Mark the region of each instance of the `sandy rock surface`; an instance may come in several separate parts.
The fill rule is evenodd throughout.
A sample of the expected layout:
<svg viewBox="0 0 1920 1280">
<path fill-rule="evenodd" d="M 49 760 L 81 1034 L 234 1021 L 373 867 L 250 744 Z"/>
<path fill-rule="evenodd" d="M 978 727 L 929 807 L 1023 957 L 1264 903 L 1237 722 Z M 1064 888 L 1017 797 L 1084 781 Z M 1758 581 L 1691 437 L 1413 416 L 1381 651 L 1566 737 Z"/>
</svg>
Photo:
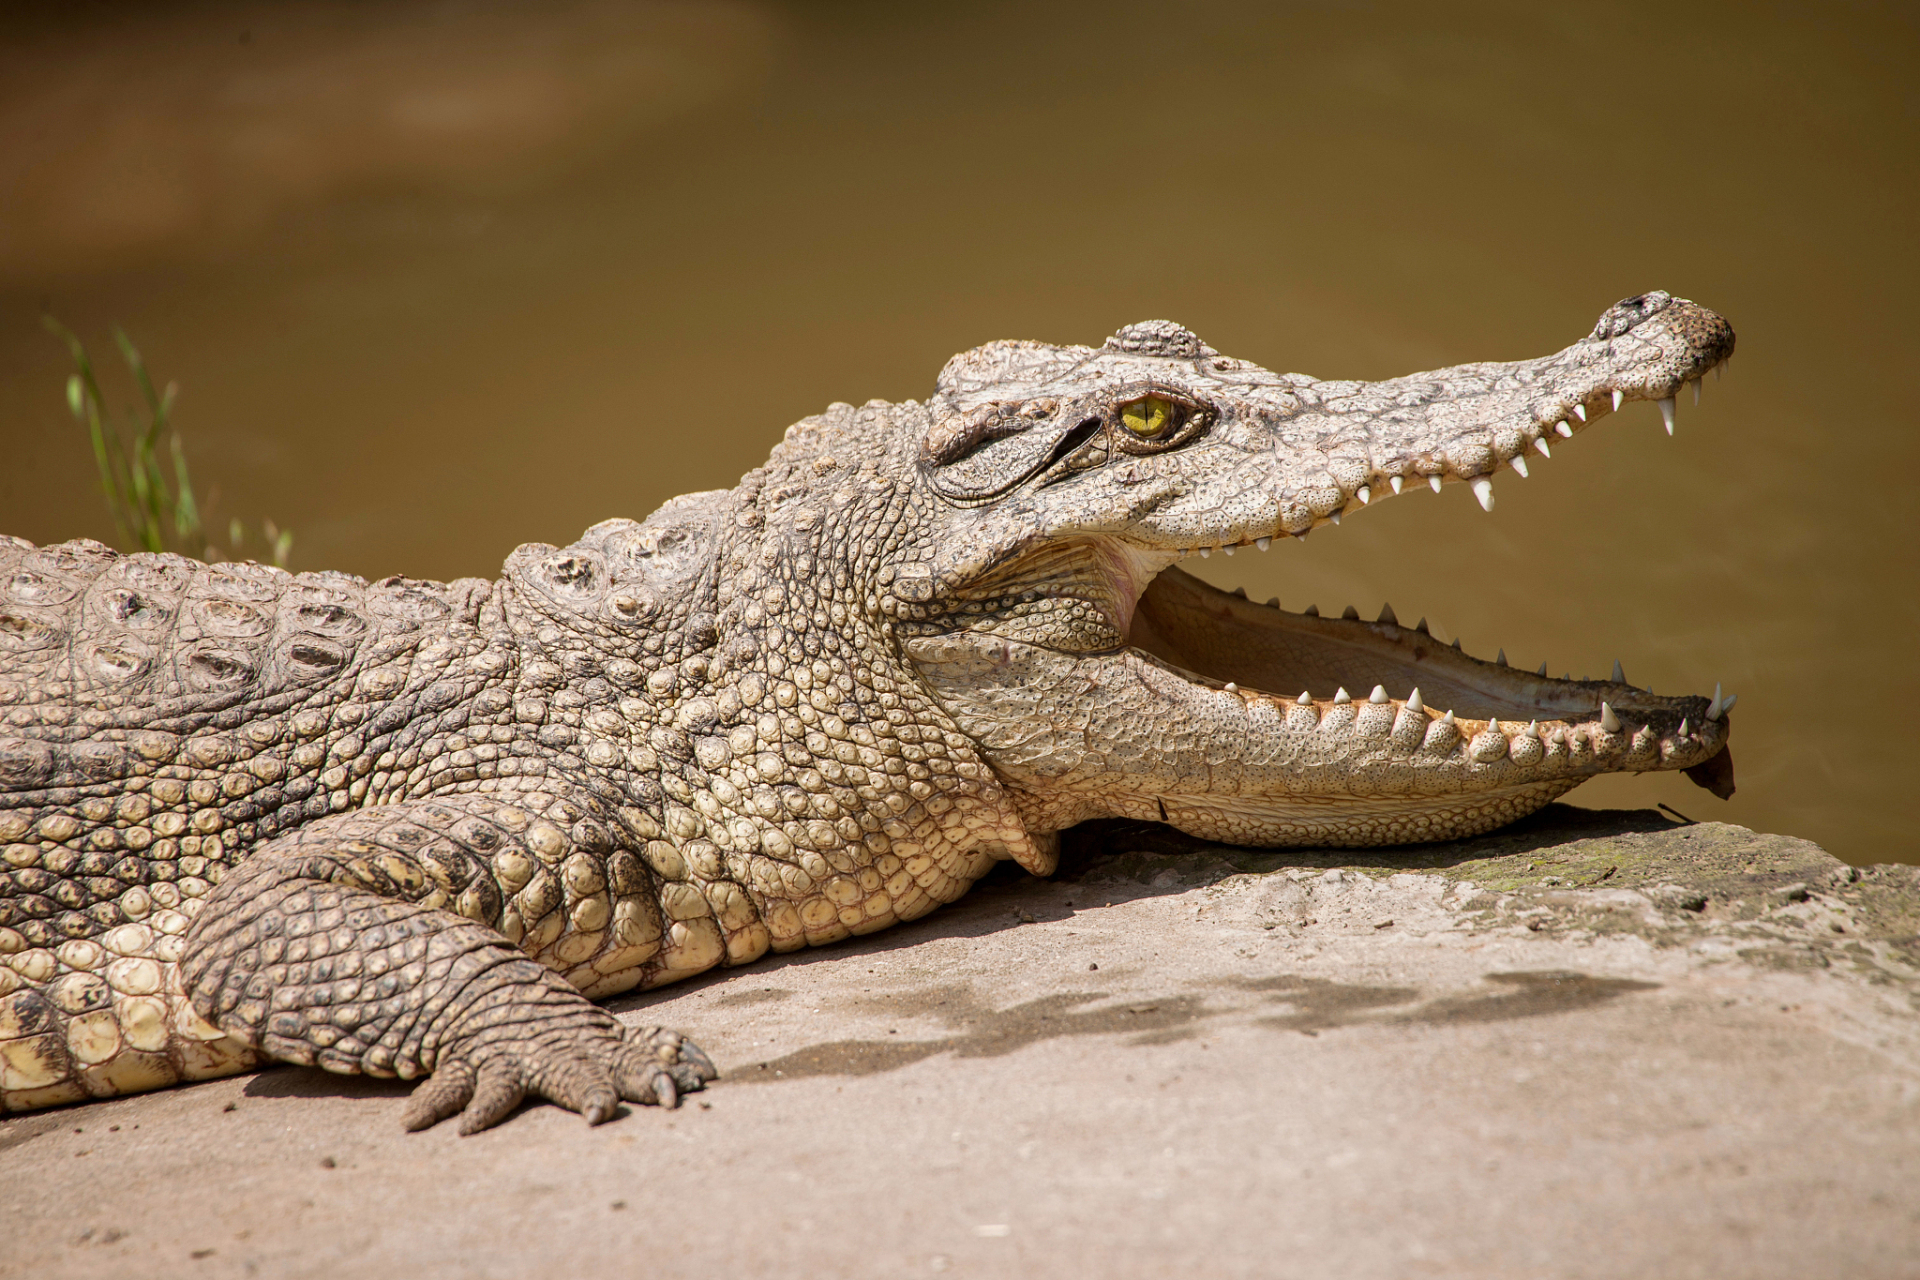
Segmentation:
<svg viewBox="0 0 1920 1280">
<path fill-rule="evenodd" d="M 721 1063 L 726 1078 L 673 1114 L 638 1108 L 599 1129 L 541 1105 L 476 1138 L 398 1130 L 405 1085 L 288 1069 L 0 1121 L 0 1276 L 711 1275 L 744 1276 L 1914 1276 L 1920 1265 L 1920 869 L 1845 867 L 1808 842 L 1723 825 L 1557 807 L 1495 836 L 1407 853 L 1301 854 L 1224 849 L 1121 823 L 1072 832 L 1062 876 L 1043 883 L 1004 869 L 955 906 L 896 930 L 614 1004 L 626 1021 L 683 1028 Z"/>
</svg>

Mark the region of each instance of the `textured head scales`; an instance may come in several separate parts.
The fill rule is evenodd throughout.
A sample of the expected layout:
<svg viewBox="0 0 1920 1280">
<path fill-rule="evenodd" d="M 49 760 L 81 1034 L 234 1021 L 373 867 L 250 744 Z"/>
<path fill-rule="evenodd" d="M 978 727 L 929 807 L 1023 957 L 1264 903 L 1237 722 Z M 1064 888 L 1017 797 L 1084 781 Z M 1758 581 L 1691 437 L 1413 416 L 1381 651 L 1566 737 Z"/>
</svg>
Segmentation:
<svg viewBox="0 0 1920 1280">
<path fill-rule="evenodd" d="M 1105 349 L 1166 358 L 1200 358 L 1219 354 L 1189 330 L 1175 322 L 1164 320 L 1150 320 L 1126 325 L 1104 343 Z"/>
</svg>

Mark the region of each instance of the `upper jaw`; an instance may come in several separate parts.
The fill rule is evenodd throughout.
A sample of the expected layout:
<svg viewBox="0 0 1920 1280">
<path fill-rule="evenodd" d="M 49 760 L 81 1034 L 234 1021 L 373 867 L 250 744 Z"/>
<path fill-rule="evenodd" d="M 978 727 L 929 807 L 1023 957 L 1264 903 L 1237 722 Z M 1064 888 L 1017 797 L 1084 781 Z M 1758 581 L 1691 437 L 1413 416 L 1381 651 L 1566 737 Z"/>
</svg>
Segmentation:
<svg viewBox="0 0 1920 1280">
<path fill-rule="evenodd" d="M 1279 380 L 1277 407 L 1242 415 L 1226 413 L 1215 435 L 1244 458 L 1227 477 L 1192 476 L 1187 488 L 1203 502 L 1171 504 L 1142 535 L 1177 556 L 1268 543 L 1276 536 L 1302 536 L 1384 496 L 1398 495 L 1409 485 L 1469 484 L 1485 510 L 1494 507 L 1493 478 L 1504 467 L 1525 478 L 1530 453 L 1551 457 L 1551 447 L 1634 400 L 1655 401 L 1669 433 L 1674 429 L 1679 391 L 1691 383 L 1698 398 L 1700 380 L 1731 357 L 1735 335 L 1723 317 L 1688 300 L 1655 293 L 1627 300 L 1604 313 L 1593 334 L 1550 356 L 1525 361 L 1463 365 L 1379 382 L 1320 381 L 1293 374 Z M 1219 465 L 1197 449 L 1170 463 L 1191 468 Z"/>
<path fill-rule="evenodd" d="M 1633 400 L 1655 400 L 1672 431 L 1677 391 L 1722 364 L 1733 352 L 1733 330 L 1723 318 L 1691 301 L 1657 293 L 1628 299 L 1605 312 L 1592 334 L 1555 354 L 1533 360 L 1462 365 L 1380 382 L 1339 382 L 1272 373 L 1225 359 L 1154 363 L 1158 380 L 1181 386 L 1181 395 L 1199 406 L 1209 429 L 1181 447 L 1150 457 L 1109 456 L 1098 467 L 1076 472 L 1072 451 L 1046 465 L 1050 436 L 1034 431 L 1027 456 L 1007 459 L 1005 477 L 977 483 L 982 493 L 1023 474 L 1029 480 L 992 502 L 945 506 L 952 533 L 912 557 L 929 582 L 927 599 L 971 590 L 1054 543 L 1081 540 L 1114 543 L 1150 574 L 1187 556 L 1299 537 L 1411 485 L 1469 484 L 1483 507 L 1492 510 L 1494 474 L 1504 468 L 1526 477 L 1529 453 L 1551 457 L 1552 446 Z M 1052 380 L 983 384 L 967 394 L 984 404 L 1062 402 L 1069 392 L 1092 396 L 1101 376 L 1132 376 L 1126 368 L 1095 368 L 1123 357 L 1099 353 Z M 924 470 L 943 504 L 959 481 L 930 465 Z"/>
</svg>

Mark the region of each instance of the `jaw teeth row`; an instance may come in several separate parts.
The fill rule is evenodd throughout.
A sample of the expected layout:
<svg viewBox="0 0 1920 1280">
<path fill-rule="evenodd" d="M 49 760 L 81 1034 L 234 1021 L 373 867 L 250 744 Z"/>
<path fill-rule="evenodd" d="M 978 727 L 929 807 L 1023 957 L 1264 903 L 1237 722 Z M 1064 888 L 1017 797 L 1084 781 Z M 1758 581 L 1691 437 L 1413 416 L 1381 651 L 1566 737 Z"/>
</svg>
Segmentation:
<svg viewBox="0 0 1920 1280">
<path fill-rule="evenodd" d="M 1601 701 L 1598 717 L 1586 721 L 1555 725 L 1543 734 L 1537 718 L 1523 726 L 1514 720 L 1504 727 L 1497 717 L 1488 720 L 1485 727 L 1469 741 L 1475 751 L 1495 745 L 1495 739 L 1525 739 L 1563 744 L 1582 730 L 1597 727 L 1601 733 L 1637 741 L 1647 727 L 1631 731 L 1608 702 Z M 1416 686 L 1401 705 L 1407 713 L 1427 718 L 1430 736 L 1435 725 L 1460 733 L 1455 712 L 1450 710 L 1437 715 L 1428 710 Z M 1323 720 L 1336 708 L 1355 706 L 1355 698 L 1342 686 L 1331 698 L 1325 711 L 1320 711 L 1310 691 L 1303 691 L 1290 703 L 1294 708 L 1312 710 L 1316 720 Z M 1375 685 L 1364 702 L 1367 707 L 1391 706 L 1393 701 L 1382 685 Z M 1676 732 L 1664 741 L 1681 743 L 1697 736 L 1688 718 L 1683 718 Z M 1732 703 L 1732 699 L 1721 700 L 1717 686 L 1714 706 L 1707 719 L 1716 722 Z M 1232 681 L 1221 686 L 1224 693 L 1241 697 L 1243 691 Z M 1263 698 L 1257 691 L 1246 691 L 1247 697 Z M 1269 699 L 1283 706 L 1288 704 L 1284 699 Z"/>
<path fill-rule="evenodd" d="M 1734 706 L 1738 695 L 1723 695 L 1722 684 L 1716 683 L 1714 695 L 1706 715 L 1707 721 L 1717 721 Z M 1403 629 L 1390 602 L 1384 602 L 1374 624 Z M 1615 659 L 1607 682 L 1633 688 L 1627 681 L 1621 661 Z M 1357 607 L 1349 604 L 1340 615 L 1342 621 L 1361 621 Z M 1410 710 L 1421 711 L 1420 694 L 1416 687 L 1406 703 Z M 1377 704 L 1390 700 L 1381 686 L 1376 686 L 1369 700 Z M 1601 705 L 1602 724 L 1616 715 L 1604 700 Z M 1431 635 L 1427 619 L 1423 616 L 1412 630 Z M 1320 617 L 1317 604 L 1311 604 L 1301 611 L 1303 616 Z M 1509 666 L 1503 647 L 1496 655 L 1495 664 L 1502 667 Z M 1266 607 L 1280 611 L 1281 603 L 1277 596 L 1265 601 Z M 1547 663 L 1542 661 L 1534 673 L 1538 677 L 1547 679 Z M 1343 687 L 1333 700 L 1338 703 L 1352 700 Z M 1298 701 L 1302 706 L 1311 702 L 1310 695 L 1303 691 Z M 1241 586 L 1230 593 L 1247 599 L 1245 588 Z M 1451 647 L 1466 654 L 1457 637 Z M 1568 674 L 1560 679 L 1564 683 L 1575 683 Z M 1680 736 L 1688 736 L 1684 720 Z M 1649 685 L 1643 691 L 1652 695 L 1653 689 Z M 1589 678 L 1582 683 L 1595 683 Z M 1616 731 L 1609 725 L 1608 732 Z"/>
</svg>

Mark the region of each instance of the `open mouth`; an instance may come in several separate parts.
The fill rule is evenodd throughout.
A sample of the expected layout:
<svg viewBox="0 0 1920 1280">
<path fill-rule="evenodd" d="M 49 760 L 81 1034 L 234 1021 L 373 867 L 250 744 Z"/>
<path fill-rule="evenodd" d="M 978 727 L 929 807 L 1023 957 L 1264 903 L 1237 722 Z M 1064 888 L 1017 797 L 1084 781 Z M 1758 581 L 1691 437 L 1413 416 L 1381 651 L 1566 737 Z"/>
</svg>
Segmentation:
<svg viewBox="0 0 1920 1280">
<path fill-rule="evenodd" d="M 1691 778 L 1724 798 L 1733 792 L 1731 758 L 1724 739 L 1733 697 L 1664 697 L 1628 684 L 1618 666 L 1610 679 L 1590 680 L 1516 670 L 1500 655 L 1488 662 L 1432 637 L 1425 619 L 1403 626 L 1387 606 L 1376 620 L 1362 620 L 1351 607 L 1338 619 L 1254 603 L 1241 590 L 1226 593 L 1172 566 L 1153 578 L 1138 601 L 1127 637 L 1128 648 L 1167 663 L 1196 685 L 1268 703 L 1297 722 L 1311 716 L 1316 733 L 1339 725 L 1361 735 L 1393 736 L 1418 749 L 1457 741 L 1475 762 L 1545 765 L 1555 756 L 1568 767 L 1685 768 Z"/>
<path fill-rule="evenodd" d="M 1682 769 L 1697 784 L 1726 799 L 1735 791 L 1726 717 L 1736 698 L 1730 695 L 1663 697 L 1628 683 L 1617 661 L 1609 679 L 1575 679 L 1513 669 L 1501 651 L 1489 662 L 1434 639 L 1424 618 L 1406 627 L 1387 605 L 1375 620 L 1362 620 L 1350 605 L 1339 618 L 1322 617 L 1314 606 L 1297 613 L 1249 601 L 1244 588 L 1225 592 L 1171 565 L 1152 577 L 1124 617 L 1128 649 L 1170 665 L 1198 685 L 1277 706 L 1298 725 L 1385 734 L 1430 751 L 1455 743 L 1476 763 L 1512 762 L 1534 772 Z M 1592 406 L 1575 405 L 1564 419 L 1532 426 L 1508 463 L 1524 478 L 1527 447 L 1551 457 L 1548 438 L 1565 438 L 1623 403 L 1615 392 Z M 1465 480 L 1484 509 L 1492 509 L 1491 478 L 1409 468 L 1391 477 L 1392 493 L 1400 493 L 1407 477 L 1428 482 L 1437 493 L 1445 480 Z M 1268 550 L 1272 534 L 1193 551 L 1193 555 L 1253 546 Z M 1675 428 L 1675 401 L 1670 397 L 1657 401 L 1669 436 Z M 1315 522 L 1340 524 L 1340 509 Z M 1127 585 L 1110 583 L 1124 601 Z M 1700 377 L 1690 383 L 1698 403 Z"/>
</svg>

